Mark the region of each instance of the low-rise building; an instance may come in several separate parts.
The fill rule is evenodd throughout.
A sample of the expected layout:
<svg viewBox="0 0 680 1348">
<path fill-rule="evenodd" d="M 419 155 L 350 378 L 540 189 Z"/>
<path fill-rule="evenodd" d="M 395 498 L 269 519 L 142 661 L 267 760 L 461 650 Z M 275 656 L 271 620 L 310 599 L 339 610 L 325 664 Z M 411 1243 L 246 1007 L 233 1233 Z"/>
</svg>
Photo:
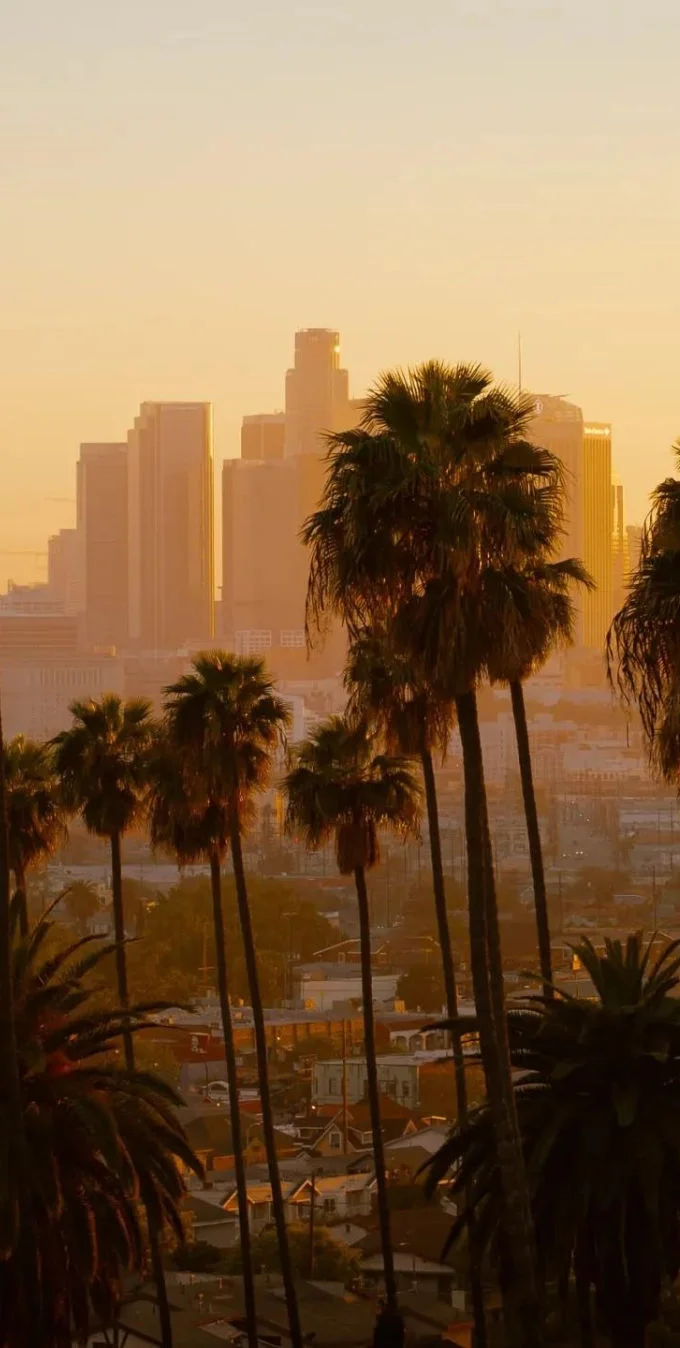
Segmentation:
<svg viewBox="0 0 680 1348">
<path fill-rule="evenodd" d="M 319 962 L 296 966 L 293 971 L 293 995 L 296 1002 L 307 1009 L 329 1011 L 339 1004 L 354 1003 L 359 1004 L 362 998 L 360 969 L 358 965 Z M 395 997 L 398 975 L 378 968 L 373 975 L 373 987 L 374 1003 L 381 1004 Z"/>
</svg>

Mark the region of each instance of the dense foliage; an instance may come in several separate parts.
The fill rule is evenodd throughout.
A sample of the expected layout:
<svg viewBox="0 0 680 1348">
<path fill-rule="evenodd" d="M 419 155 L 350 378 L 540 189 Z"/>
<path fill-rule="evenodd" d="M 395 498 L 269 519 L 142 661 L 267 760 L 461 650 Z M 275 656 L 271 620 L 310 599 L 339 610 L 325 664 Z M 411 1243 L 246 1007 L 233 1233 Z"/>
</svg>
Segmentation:
<svg viewBox="0 0 680 1348">
<path fill-rule="evenodd" d="M 40 1343 L 43 1348 L 59 1348 L 84 1339 L 98 1319 L 110 1324 L 127 1278 L 147 1275 L 146 1222 L 160 1235 L 166 1227 L 182 1239 L 183 1168 L 200 1169 L 174 1112 L 180 1098 L 153 1074 L 128 1070 L 121 1064 L 120 1037 L 125 1022 L 133 1034 L 147 1024 L 147 1009 L 139 1005 L 125 1018 L 119 1010 L 98 1011 L 82 979 L 94 972 L 110 948 L 91 938 L 81 939 L 52 957 L 43 953 L 51 927 L 44 919 L 25 941 L 15 943 L 13 959 L 14 1003 L 24 1137 L 14 1136 L 5 1119 L 0 1130 L 0 1342 L 10 1348 Z"/>
<path fill-rule="evenodd" d="M 680 1266 L 680 942 L 670 943 L 658 956 L 635 935 L 626 942 L 608 941 L 601 956 L 587 940 L 575 949 L 594 986 L 595 999 L 579 1000 L 558 992 L 553 1000 L 531 998 L 509 1014 L 512 1062 L 516 1072 L 514 1087 L 543 1277 L 565 1286 L 571 1272 L 580 1284 L 584 1314 L 590 1285 L 596 1290 L 598 1308 L 615 1343 L 642 1343 L 646 1326 L 657 1314 L 663 1280 L 678 1277 Z M 490 1111 L 484 1103 L 456 1126 L 429 1169 L 430 1186 L 452 1172 L 451 1194 L 464 1204 L 450 1235 L 453 1242 L 463 1231 L 466 1200 L 475 1208 L 479 1232 L 507 1275 L 513 1258 L 505 1243 L 504 1214 Z"/>
</svg>

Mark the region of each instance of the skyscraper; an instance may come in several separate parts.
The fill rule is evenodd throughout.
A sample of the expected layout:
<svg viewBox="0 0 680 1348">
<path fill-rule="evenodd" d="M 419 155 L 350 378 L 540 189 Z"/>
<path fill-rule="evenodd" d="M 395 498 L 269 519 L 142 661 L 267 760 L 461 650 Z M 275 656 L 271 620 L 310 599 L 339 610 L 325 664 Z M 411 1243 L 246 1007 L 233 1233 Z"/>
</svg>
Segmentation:
<svg viewBox="0 0 680 1348">
<path fill-rule="evenodd" d="M 90 443 L 81 445 L 77 473 L 77 529 L 82 579 L 82 607 L 84 615 L 84 640 L 89 647 L 120 647 L 125 645 L 128 637 L 128 466 L 127 445 L 119 443 Z"/>
<path fill-rule="evenodd" d="M 240 654 L 264 651 L 281 644 L 281 633 L 300 632 L 300 642 L 304 645 L 303 628 L 304 593 L 301 589 L 300 571 L 302 549 L 297 536 L 299 518 L 297 465 L 295 460 L 232 460 L 224 461 L 222 476 L 222 521 L 223 584 L 222 591 L 223 634 Z"/>
<path fill-rule="evenodd" d="M 82 612 L 84 601 L 80 547 L 80 542 L 77 529 L 71 528 L 62 530 L 48 539 L 48 587 L 54 599 L 62 605 L 65 614 L 74 615 Z"/>
<path fill-rule="evenodd" d="M 129 596 L 130 638 L 139 649 L 169 650 L 210 640 L 214 629 L 213 494 L 212 410 L 210 403 L 145 402 L 128 437 Z"/>
<path fill-rule="evenodd" d="M 348 372 L 340 367 L 340 340 L 338 331 L 312 328 L 296 331 L 294 368 L 287 370 L 285 388 L 285 453 L 287 457 L 299 455 L 322 455 L 325 451 L 324 434 L 347 429 L 352 420 Z"/>
<path fill-rule="evenodd" d="M 627 578 L 628 584 L 639 566 L 642 542 L 642 526 L 638 525 L 629 525 L 626 527 L 627 547 Z"/>
<path fill-rule="evenodd" d="M 280 460 L 284 455 L 285 433 L 285 415 L 282 411 L 275 413 L 248 415 L 243 417 L 241 432 L 241 459 L 245 461 Z"/>
<path fill-rule="evenodd" d="M 326 433 L 346 429 L 358 422 L 362 405 L 349 398 L 348 372 L 340 368 L 339 333 L 326 329 L 306 329 L 295 333 L 295 366 L 286 373 L 286 412 L 244 417 L 241 436 L 241 459 L 224 462 L 222 482 L 223 538 L 223 569 L 222 634 L 241 652 L 276 649 L 281 662 L 306 668 L 304 618 L 309 558 L 300 541 L 300 526 L 319 501 L 325 476 Z M 342 662 L 337 642 L 328 641 L 322 659 L 340 669 Z M 313 667 L 318 671 L 323 661 L 319 655 Z"/>
<path fill-rule="evenodd" d="M 620 609 L 626 594 L 628 571 L 628 540 L 624 518 L 624 506 L 623 485 L 615 481 L 612 485 L 612 503 L 613 519 L 612 542 L 612 608 L 614 613 Z"/>
<path fill-rule="evenodd" d="M 560 557 L 582 557 L 584 544 L 582 483 L 583 478 L 584 431 L 582 409 L 559 396 L 541 394 L 536 396 L 534 417 L 530 425 L 529 436 L 532 442 L 554 453 L 561 461 L 565 470 L 565 489 L 566 505 L 563 537 L 559 553 Z"/>
<path fill-rule="evenodd" d="M 583 484 L 582 489 L 584 532 L 583 561 L 595 584 L 595 589 L 584 596 L 582 642 L 585 647 L 594 650 L 603 650 L 613 613 L 612 537 L 613 529 L 613 512 L 611 450 L 611 427 L 608 423 L 591 422 L 584 424 L 583 465 Z"/>
</svg>

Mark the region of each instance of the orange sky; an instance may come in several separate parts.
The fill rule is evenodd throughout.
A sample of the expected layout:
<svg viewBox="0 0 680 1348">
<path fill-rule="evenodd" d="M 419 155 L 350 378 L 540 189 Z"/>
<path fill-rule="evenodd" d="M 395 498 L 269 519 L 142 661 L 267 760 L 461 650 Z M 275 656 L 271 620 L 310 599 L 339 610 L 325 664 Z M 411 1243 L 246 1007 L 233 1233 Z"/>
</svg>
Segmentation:
<svg viewBox="0 0 680 1348">
<path fill-rule="evenodd" d="M 679 366 L 680 95 L 675 64 L 680 29 L 677 0 L 407 0 L 249 0 L 122 0 L 107 8 L 78 0 L 31 0 L 5 22 L 0 53 L 0 161 L 3 165 L 0 339 L 0 581 L 41 575 L 41 559 L 7 554 L 43 548 L 46 534 L 73 520 L 74 462 L 80 440 L 122 437 L 142 398 L 209 398 L 214 401 L 217 459 L 236 453 L 241 414 L 280 406 L 296 326 L 338 326 L 355 393 L 386 365 L 430 357 L 483 360 L 502 378 L 516 377 L 516 331 L 523 333 L 525 383 L 537 390 L 568 393 L 592 418 L 613 420 L 615 464 L 626 486 L 629 519 L 641 519 L 648 491 L 672 466 L 668 448 L 680 428 Z"/>
</svg>

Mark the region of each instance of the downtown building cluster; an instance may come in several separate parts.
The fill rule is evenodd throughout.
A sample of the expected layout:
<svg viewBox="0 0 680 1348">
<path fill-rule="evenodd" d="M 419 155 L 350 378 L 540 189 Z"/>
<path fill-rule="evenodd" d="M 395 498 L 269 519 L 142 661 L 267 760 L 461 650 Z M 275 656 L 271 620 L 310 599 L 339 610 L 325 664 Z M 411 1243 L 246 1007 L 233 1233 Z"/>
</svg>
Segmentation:
<svg viewBox="0 0 680 1348">
<path fill-rule="evenodd" d="M 299 729 L 304 729 L 304 704 L 322 714 L 341 705 L 342 636 L 334 630 L 309 658 L 305 638 L 305 601 L 308 561 L 300 536 L 302 523 L 319 501 L 325 473 L 326 435 L 356 426 L 363 404 L 350 396 L 349 374 L 341 365 L 339 333 L 326 328 L 297 331 L 293 366 L 286 373 L 284 410 L 244 416 L 239 457 L 225 458 L 221 472 L 222 598 L 216 603 L 213 418 L 210 402 L 145 402 L 120 443 L 82 443 L 76 470 L 76 523 L 48 541 L 48 578 L 46 584 L 12 587 L 0 600 L 0 635 L 6 732 L 47 737 L 67 724 L 69 702 L 109 690 L 159 701 L 162 688 L 185 671 L 194 652 L 218 644 L 242 654 L 261 654 L 298 706 Z M 637 558 L 640 531 L 625 524 L 622 487 L 613 481 L 611 425 L 586 421 L 580 408 L 559 397 L 537 394 L 531 437 L 561 457 L 565 470 L 567 509 L 562 554 L 582 558 L 597 587 L 580 601 L 576 654 L 601 656 L 608 627 Z"/>
</svg>

